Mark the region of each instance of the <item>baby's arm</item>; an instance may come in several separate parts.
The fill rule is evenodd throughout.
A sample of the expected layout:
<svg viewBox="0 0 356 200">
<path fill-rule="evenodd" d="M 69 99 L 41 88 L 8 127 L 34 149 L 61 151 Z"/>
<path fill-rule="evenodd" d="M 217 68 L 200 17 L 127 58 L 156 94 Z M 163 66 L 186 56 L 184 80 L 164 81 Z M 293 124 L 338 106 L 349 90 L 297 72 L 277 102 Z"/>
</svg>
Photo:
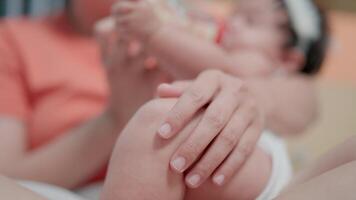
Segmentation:
<svg viewBox="0 0 356 200">
<path fill-rule="evenodd" d="M 196 35 L 186 26 L 179 23 L 169 22 L 165 22 L 160 19 L 154 11 L 153 5 L 146 1 L 122 1 L 114 6 L 115 19 L 118 30 L 124 33 L 129 34 L 139 39 L 146 44 L 153 54 L 163 62 L 166 70 L 177 76 L 177 78 L 188 79 L 196 77 L 201 72 L 207 69 L 219 69 L 229 74 L 238 75 L 242 75 L 238 69 L 239 64 L 228 52 L 221 48 L 212 41 Z"/>
<path fill-rule="evenodd" d="M 203 38 L 200 38 L 189 32 L 183 28 L 168 24 L 163 24 L 160 29 L 155 32 L 147 43 L 148 48 L 153 52 L 152 53 L 168 65 L 164 68 L 181 78 L 192 78 L 197 76 L 201 72 L 207 69 L 219 69 L 227 73 L 235 75 L 242 76 L 241 72 L 239 70 L 239 64 L 235 58 L 226 51 L 211 41 Z"/>
<path fill-rule="evenodd" d="M 314 80 L 302 75 L 292 75 L 290 76 L 283 77 L 255 78 L 246 80 L 249 87 L 256 97 L 257 100 L 264 110 L 266 117 L 266 125 L 269 130 L 284 136 L 297 135 L 305 131 L 305 129 L 317 119 L 318 115 L 318 102 L 314 84 Z"/>
</svg>

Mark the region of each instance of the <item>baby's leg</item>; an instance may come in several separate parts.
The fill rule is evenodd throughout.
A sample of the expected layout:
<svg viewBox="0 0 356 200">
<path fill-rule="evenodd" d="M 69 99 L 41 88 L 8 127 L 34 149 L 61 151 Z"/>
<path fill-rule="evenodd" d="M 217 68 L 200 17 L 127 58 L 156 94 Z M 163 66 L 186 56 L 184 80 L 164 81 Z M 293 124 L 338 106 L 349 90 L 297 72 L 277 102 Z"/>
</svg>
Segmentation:
<svg viewBox="0 0 356 200">
<path fill-rule="evenodd" d="M 272 162 L 270 157 L 260 148 L 256 148 L 254 152 L 244 165 L 227 184 L 221 187 L 217 186 L 210 180 L 209 180 L 197 189 L 187 189 L 185 199 L 188 200 L 204 199 L 205 200 L 247 200 L 256 199 L 262 192 L 266 186 L 272 172 Z"/>
<path fill-rule="evenodd" d="M 239 174 L 226 186 L 220 187 L 207 183 L 199 189 L 195 190 L 186 190 L 183 176 L 172 171 L 169 167 L 169 162 L 174 152 L 178 147 L 189 135 L 199 121 L 200 115 L 183 131 L 176 137 L 170 140 L 163 140 L 156 136 L 156 132 L 164 117 L 174 104 L 175 100 L 155 100 L 147 104 L 140 109 L 129 123 L 118 139 L 110 165 L 108 176 L 106 181 L 102 199 L 109 200 L 113 199 L 118 200 L 140 200 L 144 199 L 153 200 L 161 200 L 206 199 L 215 197 L 211 199 L 253 199 L 260 193 L 265 186 L 270 174 L 270 162 L 268 156 L 259 150 L 255 151 L 247 162 L 242 168 Z M 209 194 L 208 198 L 204 194 Z"/>
<path fill-rule="evenodd" d="M 173 152 L 179 144 L 188 134 L 197 120 L 193 123 L 184 131 L 172 140 L 162 140 L 156 136 L 156 132 L 164 116 L 171 108 L 176 101 L 170 100 L 155 100 L 148 103 L 141 108 L 130 121 L 119 137 L 116 144 L 109 167 L 109 171 L 105 182 L 102 200 L 140 200 L 144 199 L 151 200 L 183 200 L 185 192 L 184 180 L 182 175 L 172 172 L 169 167 L 169 159 Z"/>
</svg>

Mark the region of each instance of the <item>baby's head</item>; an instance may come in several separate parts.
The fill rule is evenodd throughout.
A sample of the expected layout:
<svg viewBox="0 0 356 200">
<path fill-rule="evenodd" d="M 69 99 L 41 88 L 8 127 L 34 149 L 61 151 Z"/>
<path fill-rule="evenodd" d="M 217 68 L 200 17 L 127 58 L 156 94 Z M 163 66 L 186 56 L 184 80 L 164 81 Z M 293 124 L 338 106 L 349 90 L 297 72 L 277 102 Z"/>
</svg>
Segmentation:
<svg viewBox="0 0 356 200">
<path fill-rule="evenodd" d="M 225 47 L 229 49 L 239 49 L 255 51 L 267 56 L 282 69 L 291 72 L 299 72 L 310 75 L 313 75 L 319 72 L 326 53 L 328 40 L 328 33 L 327 20 L 324 14 L 316 4 L 311 0 L 240 0 L 236 11 L 227 26 L 225 38 L 222 42 Z"/>
</svg>

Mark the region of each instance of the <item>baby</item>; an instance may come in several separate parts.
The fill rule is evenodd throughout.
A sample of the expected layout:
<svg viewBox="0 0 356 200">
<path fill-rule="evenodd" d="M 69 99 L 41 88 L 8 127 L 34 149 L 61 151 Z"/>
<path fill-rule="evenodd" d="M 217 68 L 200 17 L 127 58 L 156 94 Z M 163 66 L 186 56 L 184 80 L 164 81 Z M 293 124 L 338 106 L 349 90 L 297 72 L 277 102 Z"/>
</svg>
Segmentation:
<svg viewBox="0 0 356 200">
<path fill-rule="evenodd" d="M 156 2 L 147 1 L 131 2 L 122 2 L 115 8 L 117 28 L 123 33 L 143 43 L 145 47 L 157 58 L 161 67 L 173 75 L 175 79 L 192 78 L 205 69 L 217 68 L 231 74 L 246 78 L 284 73 L 295 73 L 299 71 L 314 75 L 319 69 L 324 51 L 321 45 L 314 48 L 316 44 L 323 44 L 324 39 L 321 20 L 314 24 L 319 30 L 312 30 L 314 26 L 304 27 L 299 27 L 300 23 L 295 19 L 298 9 L 304 12 L 306 7 L 312 12 L 317 12 L 315 7 L 310 7 L 309 1 L 301 1 L 303 5 L 296 5 L 288 1 L 257 0 L 255 1 L 242 1 L 238 10 L 229 20 L 216 24 L 215 28 L 211 29 L 214 25 L 185 16 L 178 18 L 181 14 L 170 8 L 161 10 L 167 4 Z M 246 198 L 271 199 L 277 195 L 288 181 L 290 174 L 290 168 L 284 145 L 282 141 L 266 131 L 260 140 L 258 148 L 237 176 L 227 185 L 217 189 L 207 183 L 207 187 L 203 187 L 197 190 L 191 190 L 187 189 L 179 199 L 230 199 L 243 198 L 247 192 Z M 130 188 L 130 183 L 151 182 L 157 191 L 163 183 L 170 190 L 170 177 L 174 176 L 167 169 L 168 158 L 182 141 L 182 137 L 189 135 L 189 130 L 182 134 L 181 139 L 175 138 L 173 143 L 164 144 L 157 141 L 151 134 L 134 135 L 143 132 L 135 130 L 120 138 L 117 153 L 114 157 L 120 167 L 118 174 L 125 180 L 121 183 L 127 186 L 118 188 Z M 161 156 L 145 157 L 135 160 L 125 155 L 129 151 L 132 156 L 138 151 L 146 155 L 155 155 L 159 146 L 168 151 Z M 133 186 L 132 191 L 126 190 L 120 193 L 140 197 L 148 194 L 141 193 Z M 312 50 L 314 59 L 310 61 L 308 55 Z M 148 170 L 145 170 L 141 167 L 146 160 Z M 133 165 L 141 169 L 140 173 L 133 169 Z M 208 30 L 215 30 L 216 34 L 210 34 Z M 171 101 L 166 109 L 169 110 L 173 103 Z M 237 193 L 236 188 L 245 190 Z M 152 146 L 152 141 L 154 141 L 153 149 L 149 150 Z M 110 170 L 115 174 L 116 169 Z M 138 126 L 129 126 L 133 129 Z M 162 111 L 161 107 L 156 111 Z M 147 126 L 148 130 L 152 126 Z"/>
<path fill-rule="evenodd" d="M 117 18 L 118 27 L 141 41 L 160 62 L 162 68 L 179 78 L 193 78 L 203 70 L 217 68 L 231 74 L 237 75 L 241 77 L 262 76 L 268 76 L 274 74 L 302 72 L 317 73 L 324 57 L 327 37 L 325 23 L 322 14 L 310 0 L 305 0 L 301 4 L 286 0 L 240 0 L 236 10 L 227 20 L 204 20 L 194 16 L 188 11 L 168 3 L 160 0 L 150 1 L 127 2 L 123 1 L 113 10 L 117 16 L 127 16 Z M 297 13 L 304 9 L 309 12 Z"/>
</svg>

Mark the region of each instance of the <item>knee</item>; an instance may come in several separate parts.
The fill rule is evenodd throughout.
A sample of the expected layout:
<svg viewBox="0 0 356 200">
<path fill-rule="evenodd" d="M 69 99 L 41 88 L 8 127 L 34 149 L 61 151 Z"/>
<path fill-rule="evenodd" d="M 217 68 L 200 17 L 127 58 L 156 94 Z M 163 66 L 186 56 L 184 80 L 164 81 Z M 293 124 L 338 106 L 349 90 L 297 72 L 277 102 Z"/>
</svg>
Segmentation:
<svg viewBox="0 0 356 200">
<path fill-rule="evenodd" d="M 117 146 L 124 147 L 131 149 L 133 148 L 137 148 L 141 151 L 147 151 L 147 148 L 152 148 L 152 144 L 157 144 L 157 141 L 162 141 L 157 138 L 157 131 L 164 118 L 168 112 L 173 106 L 177 100 L 171 99 L 156 99 L 150 101 L 142 106 L 135 114 L 129 122 L 126 127 L 122 132 L 120 136 L 117 141 Z"/>
<path fill-rule="evenodd" d="M 160 125 L 158 124 L 163 122 L 162 121 L 166 115 L 171 109 L 173 107 L 177 100 L 175 99 L 155 99 L 148 102 L 141 107 L 134 116 L 132 119 L 141 125 L 139 126 L 148 127 Z"/>
</svg>

